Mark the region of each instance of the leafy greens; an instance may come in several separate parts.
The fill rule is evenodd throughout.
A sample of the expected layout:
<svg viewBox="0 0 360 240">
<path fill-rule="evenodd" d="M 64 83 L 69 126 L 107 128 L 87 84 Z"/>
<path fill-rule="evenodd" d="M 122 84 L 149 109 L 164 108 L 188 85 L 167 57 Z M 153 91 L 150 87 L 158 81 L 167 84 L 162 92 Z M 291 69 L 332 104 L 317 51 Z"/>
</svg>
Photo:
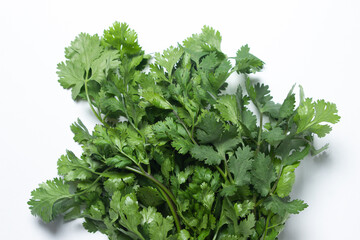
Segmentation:
<svg viewBox="0 0 360 240">
<path fill-rule="evenodd" d="M 221 37 L 219 32 L 205 25 L 201 33 L 192 35 L 177 46 L 171 46 L 162 53 L 157 53 L 152 57 L 144 52 L 138 43 L 137 35 L 127 24 L 116 22 L 101 36 L 80 33 L 65 51 L 66 61 L 58 63 L 59 82 L 64 89 L 71 89 L 73 99 L 87 101 L 99 123 L 90 132 L 79 118 L 71 127 L 75 140 L 84 149 L 80 157 L 69 150 L 58 159 L 58 177 L 40 184 L 32 193 L 28 203 L 33 214 L 48 223 L 61 214 L 68 221 L 79 218 L 84 218 L 83 227 L 90 232 L 100 232 L 107 235 L 109 239 L 192 240 L 212 239 L 217 240 L 269 240 L 277 238 L 290 214 L 297 214 L 308 206 L 303 201 L 289 198 L 295 179 L 295 170 L 309 153 L 318 153 L 328 148 L 314 149 L 314 136 L 323 137 L 331 131 L 331 125 L 340 121 L 335 104 L 305 97 L 300 86 L 300 103 L 296 106 L 295 95 L 292 88 L 282 103 L 273 102 L 269 87 L 251 80 L 248 75 L 263 70 L 264 63 L 258 58 L 251 54 L 247 45 L 241 47 L 234 58 L 227 57 L 221 50 Z M 234 73 L 245 75 L 244 89 L 239 85 L 234 94 L 226 94 L 227 78 Z"/>
</svg>

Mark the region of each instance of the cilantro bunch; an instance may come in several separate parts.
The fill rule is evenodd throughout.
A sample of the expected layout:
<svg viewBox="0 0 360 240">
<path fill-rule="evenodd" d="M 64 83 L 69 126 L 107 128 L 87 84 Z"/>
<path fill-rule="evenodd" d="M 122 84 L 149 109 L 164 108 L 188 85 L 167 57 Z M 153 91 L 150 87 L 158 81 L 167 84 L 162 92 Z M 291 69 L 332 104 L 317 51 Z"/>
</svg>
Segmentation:
<svg viewBox="0 0 360 240">
<path fill-rule="evenodd" d="M 90 232 L 100 231 L 112 240 L 140 239 L 161 240 L 200 240 L 204 239 L 221 240 L 276 240 L 290 214 L 297 214 L 308 206 L 301 200 L 289 198 L 295 179 L 295 170 L 309 153 L 316 154 L 328 148 L 314 149 L 314 136 L 323 137 L 331 131 L 331 125 L 340 121 L 335 104 L 305 97 L 300 86 L 300 101 L 297 105 L 292 88 L 282 103 L 274 103 L 268 86 L 254 82 L 247 76 L 262 70 L 265 63 L 250 53 L 247 45 L 241 47 L 232 59 L 220 51 L 221 37 L 219 32 L 205 25 L 201 33 L 192 35 L 177 46 L 151 56 L 146 54 L 138 43 L 137 34 L 124 23 L 115 22 L 102 36 L 80 33 L 65 51 L 66 60 L 58 65 L 59 82 L 64 89 L 71 89 L 73 100 L 87 102 L 99 122 L 91 133 L 80 120 L 70 126 L 75 140 L 84 149 L 80 157 L 69 150 L 58 159 L 58 173 L 61 177 L 46 181 L 31 193 L 32 197 L 28 203 L 33 214 L 48 223 L 61 214 L 66 221 L 78 218 L 84 218 L 83 226 Z M 239 85 L 235 94 L 225 94 L 228 77 L 234 73 L 245 75 L 244 89 Z"/>
</svg>

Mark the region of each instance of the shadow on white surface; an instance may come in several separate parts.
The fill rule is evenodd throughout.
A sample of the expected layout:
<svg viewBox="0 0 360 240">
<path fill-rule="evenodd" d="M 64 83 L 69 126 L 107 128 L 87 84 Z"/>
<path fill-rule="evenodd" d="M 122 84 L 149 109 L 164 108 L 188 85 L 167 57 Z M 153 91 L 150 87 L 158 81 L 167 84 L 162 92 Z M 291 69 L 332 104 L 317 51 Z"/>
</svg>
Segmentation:
<svg viewBox="0 0 360 240">
<path fill-rule="evenodd" d="M 307 202 L 307 197 L 305 193 L 309 192 L 308 188 L 316 188 L 316 179 L 320 177 L 326 171 L 331 168 L 334 163 L 331 155 L 325 149 L 325 151 L 315 156 L 310 156 L 302 160 L 299 168 L 295 170 L 296 178 L 292 193 L 290 195 L 292 199 L 300 199 L 304 201 L 309 204 L 309 207 L 297 215 L 290 215 L 290 218 L 286 222 L 284 231 L 279 234 L 279 240 L 304 240 L 304 234 L 302 234 L 302 231 L 309 231 L 304 229 L 299 229 L 297 222 L 305 221 L 306 217 L 302 214 L 310 214 L 305 211 L 314 211 L 314 208 L 310 209 L 309 208 L 312 204 Z M 315 217 L 310 221 L 316 221 Z M 316 191 L 316 189 L 312 189 L 311 191 Z M 315 186 L 310 184 L 315 183 Z M 312 225 L 311 222 L 307 224 Z"/>
<path fill-rule="evenodd" d="M 43 222 L 40 218 L 35 219 L 40 227 L 41 228 L 49 234 L 54 236 L 56 235 L 60 235 L 64 230 L 65 229 L 69 227 L 69 225 L 73 225 L 72 228 L 74 228 L 74 227 L 80 231 L 84 230 L 82 224 L 78 222 L 74 221 L 71 221 L 65 222 L 62 217 L 56 217 L 52 222 L 48 223 Z"/>
</svg>

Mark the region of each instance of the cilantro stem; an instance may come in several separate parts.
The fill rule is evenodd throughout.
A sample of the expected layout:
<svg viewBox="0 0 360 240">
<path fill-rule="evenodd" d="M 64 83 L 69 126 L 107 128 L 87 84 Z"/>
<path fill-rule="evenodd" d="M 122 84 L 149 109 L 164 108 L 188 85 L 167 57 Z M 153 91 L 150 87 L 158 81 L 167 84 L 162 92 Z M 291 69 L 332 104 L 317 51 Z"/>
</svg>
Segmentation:
<svg viewBox="0 0 360 240">
<path fill-rule="evenodd" d="M 168 195 L 159 187 L 158 188 L 158 189 L 163 196 L 169 207 L 172 214 L 174 218 L 175 224 L 178 232 L 182 231 L 181 230 L 180 220 L 179 217 L 176 212 L 176 208 L 173 202 L 170 200 Z"/>
<path fill-rule="evenodd" d="M 271 218 L 273 214 L 271 213 L 267 216 L 266 223 L 266 224 L 264 232 L 260 240 L 266 240 L 267 232 L 270 219 Z"/>
<path fill-rule="evenodd" d="M 257 155 L 259 153 L 261 142 L 261 138 L 263 123 L 263 114 L 260 110 L 260 118 L 259 131 L 258 135 L 257 146 L 255 155 Z"/>
<path fill-rule="evenodd" d="M 87 84 L 89 80 L 87 79 L 87 75 L 86 78 L 84 85 L 85 87 L 85 92 L 87 100 L 92 111 L 99 121 L 105 125 L 106 127 L 110 127 L 109 126 L 101 117 L 95 110 L 91 101 L 88 90 L 88 86 Z M 88 73 L 87 74 L 88 76 Z"/>
<path fill-rule="evenodd" d="M 216 168 L 224 179 L 226 183 L 227 182 L 228 182 L 227 176 L 226 175 L 219 166 L 215 166 Z"/>
<path fill-rule="evenodd" d="M 90 186 L 86 188 L 82 191 L 79 192 L 73 195 L 73 196 L 77 196 L 82 194 L 86 192 L 90 189 L 103 177 L 101 173 L 97 173 L 95 174 L 100 174 Z M 105 169 L 103 173 L 104 173 L 112 169 L 114 167 L 110 167 L 106 169 Z"/>
<path fill-rule="evenodd" d="M 190 132 L 187 128 L 187 127 L 180 117 L 179 116 L 177 112 L 173 109 L 173 112 L 174 114 L 182 125 L 190 138 L 195 145 L 199 145 L 197 143 Z"/>
<path fill-rule="evenodd" d="M 225 177 L 226 177 L 228 176 L 231 183 L 234 183 L 234 180 L 231 175 L 229 170 L 226 157 L 225 156 L 224 161 L 225 173 Z"/>
<path fill-rule="evenodd" d="M 282 172 L 284 167 L 282 164 L 277 178 L 277 179 L 272 188 L 269 194 L 269 195 L 273 194 L 277 187 L 279 181 L 282 174 Z"/>
<path fill-rule="evenodd" d="M 124 110 L 127 120 L 128 118 L 128 121 L 131 125 L 138 133 L 142 138 L 143 140 L 146 157 L 148 156 L 147 153 L 146 148 L 147 140 L 143 133 L 140 130 L 135 124 L 132 119 L 131 119 L 127 110 L 127 103 L 126 105 L 125 100 L 123 94 L 121 97 L 123 102 L 125 111 Z M 151 172 L 151 168 L 149 164 L 148 166 L 148 171 L 149 175 Z M 141 165 L 140 166 L 141 168 Z"/>
<path fill-rule="evenodd" d="M 176 202 L 176 198 L 175 197 L 169 189 L 159 181 L 151 175 L 146 172 L 142 169 L 138 169 L 131 167 L 128 166 L 124 168 L 139 174 L 147 178 L 157 185 L 160 192 L 163 196 L 169 207 L 174 219 L 177 230 L 179 232 L 181 231 L 181 227 L 179 217 L 177 214 L 176 205 L 175 207 Z"/>
<path fill-rule="evenodd" d="M 129 170 L 139 174 L 147 178 L 153 182 L 161 188 L 171 199 L 174 203 L 176 203 L 176 199 L 175 197 L 169 189 L 159 181 L 151 175 L 146 172 L 145 171 L 140 169 L 135 169 L 137 168 L 126 166 L 128 167 L 124 167 Z"/>
<path fill-rule="evenodd" d="M 270 229 L 281 225 L 284 224 L 283 222 L 275 225 L 273 225 L 271 226 L 266 229 Z"/>
</svg>

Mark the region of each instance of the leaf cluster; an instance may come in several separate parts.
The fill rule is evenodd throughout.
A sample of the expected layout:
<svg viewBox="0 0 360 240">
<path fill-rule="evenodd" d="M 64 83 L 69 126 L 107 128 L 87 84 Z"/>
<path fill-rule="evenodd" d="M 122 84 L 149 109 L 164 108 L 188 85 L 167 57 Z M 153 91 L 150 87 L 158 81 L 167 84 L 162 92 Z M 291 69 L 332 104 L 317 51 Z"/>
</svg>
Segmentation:
<svg viewBox="0 0 360 240">
<path fill-rule="evenodd" d="M 282 103 L 274 103 L 268 86 L 253 82 L 249 76 L 263 69 L 264 63 L 258 58 L 251 54 L 247 45 L 241 47 L 236 54 L 234 65 L 221 50 L 221 34 L 210 27 L 205 26 L 199 34 L 194 34 L 181 43 L 153 56 L 147 55 L 138 43 L 137 34 L 124 23 L 115 22 L 102 36 L 80 33 L 65 51 L 66 61 L 58 64 L 59 84 L 66 89 L 71 89 L 73 99 L 77 101 L 85 100 L 100 123 L 90 132 L 79 118 L 71 127 L 75 140 L 84 149 L 80 157 L 69 150 L 58 159 L 58 177 L 40 184 L 32 193 L 28 203 L 33 214 L 48 223 L 61 214 L 67 221 L 79 218 L 84 218 L 83 226 L 90 232 L 100 232 L 107 235 L 110 240 L 130 239 L 153 240 L 241 240 L 276 239 L 291 214 L 297 214 L 308 205 L 301 200 L 289 198 L 295 179 L 295 170 L 309 153 L 317 154 L 327 148 L 315 149 L 313 145 L 315 135 L 322 138 L 331 131 L 331 125 L 340 121 L 335 104 L 320 100 L 316 101 L 305 97 L 300 86 L 300 103 L 296 104 L 293 86 Z M 227 80 L 231 74 L 245 75 L 244 89 L 239 85 L 234 94 L 226 94 Z"/>
</svg>

